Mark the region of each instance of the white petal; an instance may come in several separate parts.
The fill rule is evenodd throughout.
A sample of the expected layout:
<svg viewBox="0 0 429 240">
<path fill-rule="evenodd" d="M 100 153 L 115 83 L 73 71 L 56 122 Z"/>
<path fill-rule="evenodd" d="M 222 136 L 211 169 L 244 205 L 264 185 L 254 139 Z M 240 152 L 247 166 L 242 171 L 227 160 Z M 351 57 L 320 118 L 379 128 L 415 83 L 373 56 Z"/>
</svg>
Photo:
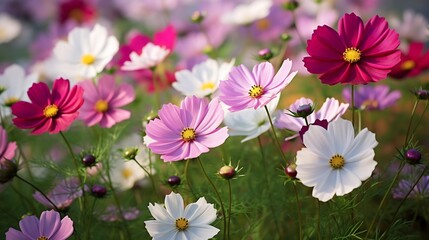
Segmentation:
<svg viewBox="0 0 429 240">
<path fill-rule="evenodd" d="M 311 151 L 320 156 L 329 159 L 335 154 L 337 154 L 334 144 L 336 144 L 336 142 L 331 139 L 329 134 L 328 134 L 327 130 L 320 126 L 314 125 L 310 125 L 308 131 L 303 135 L 304 144 L 307 148 L 311 149 Z"/>
<path fill-rule="evenodd" d="M 202 197 L 196 203 L 192 203 L 187 206 L 185 210 L 185 218 L 189 220 L 190 224 L 190 225 L 194 226 L 199 225 L 210 224 L 214 221 L 216 220 L 216 214 L 217 210 L 214 208 L 213 204 L 208 204 L 205 199 L 206 198 Z"/>
<path fill-rule="evenodd" d="M 147 220 L 149 221 L 145 221 L 145 226 L 149 234 L 153 237 L 153 236 L 162 235 L 168 234 L 170 232 L 172 233 L 177 232 L 175 225 L 171 224 L 166 224 L 166 223 L 155 220 Z"/>
<path fill-rule="evenodd" d="M 159 221 L 167 223 L 174 224 L 176 219 L 173 219 L 172 217 L 167 211 L 164 207 L 156 203 L 153 205 L 150 203 L 148 207 L 151 214 L 157 221 Z"/>
<path fill-rule="evenodd" d="M 334 170 L 336 171 L 331 171 L 329 175 L 326 178 L 324 182 L 321 182 L 314 187 L 313 190 L 312 195 L 317 198 L 321 201 L 325 202 L 329 200 L 334 196 L 337 186 L 338 181 L 340 180 L 338 170 Z"/>
<path fill-rule="evenodd" d="M 376 165 L 377 165 L 377 162 L 373 160 L 374 155 L 374 151 L 373 150 L 371 151 L 367 151 L 367 154 L 364 156 L 362 156 L 363 159 L 359 161 L 355 161 L 350 163 L 347 162 L 344 168 L 352 172 L 362 181 L 363 181 L 369 178 L 374 170 Z"/>
<path fill-rule="evenodd" d="M 345 168 L 341 168 L 343 169 L 337 170 L 339 173 L 339 181 L 337 182 L 336 193 L 337 196 L 342 196 L 349 193 L 354 189 L 358 187 L 362 184 L 361 180 L 353 173 Z"/>
<path fill-rule="evenodd" d="M 183 217 L 184 208 L 184 204 L 183 199 L 181 195 L 177 193 L 171 192 L 170 194 L 165 196 L 165 205 L 167 212 L 174 218 L 172 219 L 177 219 Z"/>
<path fill-rule="evenodd" d="M 220 230 L 210 225 L 201 225 L 199 226 L 192 226 L 188 228 L 188 232 L 193 234 L 191 235 L 194 236 L 198 236 L 198 238 L 189 238 L 193 240 L 196 239 L 210 239 L 217 235 Z"/>
<path fill-rule="evenodd" d="M 376 147 L 378 143 L 375 138 L 375 134 L 369 131 L 365 128 L 357 135 L 353 142 L 353 144 L 349 150 L 346 155 L 349 160 L 348 161 L 348 162 L 359 161 L 360 157 L 357 156 L 359 156 L 363 153 L 364 153 Z"/>
<path fill-rule="evenodd" d="M 328 132 L 332 140 L 331 145 L 332 143 L 335 149 L 335 153 L 333 154 L 340 154 L 343 156 L 347 153 L 350 147 L 352 146 L 354 138 L 354 130 L 353 126 L 351 122 L 340 118 L 340 119 L 337 120 L 333 122 L 328 125 Z"/>
</svg>

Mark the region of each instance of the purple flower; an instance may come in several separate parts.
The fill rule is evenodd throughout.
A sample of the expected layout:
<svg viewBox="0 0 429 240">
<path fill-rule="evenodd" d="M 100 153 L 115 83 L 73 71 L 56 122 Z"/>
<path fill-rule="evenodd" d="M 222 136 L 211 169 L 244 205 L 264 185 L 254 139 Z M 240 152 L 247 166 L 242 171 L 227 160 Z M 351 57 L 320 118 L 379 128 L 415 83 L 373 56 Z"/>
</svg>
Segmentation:
<svg viewBox="0 0 429 240">
<path fill-rule="evenodd" d="M 411 198 L 418 198 L 429 197 L 429 176 L 423 176 L 419 181 L 415 187 L 413 188 L 408 197 Z M 405 197 L 415 183 L 415 180 L 403 179 L 399 181 L 398 186 L 392 190 L 392 194 L 394 199 L 401 199 L 405 198 Z"/>
<path fill-rule="evenodd" d="M 165 104 L 159 112 L 159 119 L 151 120 L 148 124 L 146 130 L 147 135 L 143 138 L 145 143 L 154 153 L 159 154 L 164 161 L 177 161 L 185 159 L 195 158 L 209 151 L 209 148 L 214 148 L 224 143 L 228 135 L 226 127 L 218 128 L 224 118 L 224 113 L 217 98 L 213 99 L 210 103 L 205 99 L 201 99 L 195 96 L 187 97 L 182 101 L 180 108 L 172 104 Z"/>
<path fill-rule="evenodd" d="M 121 221 L 123 219 L 121 218 L 119 209 L 115 206 L 110 206 L 106 209 L 104 214 L 100 215 L 100 219 L 104 221 L 109 222 Z M 133 207 L 132 208 L 120 209 L 122 210 L 123 218 L 128 221 L 136 219 L 140 214 L 140 212 L 137 208 Z"/>
<path fill-rule="evenodd" d="M 77 178 L 71 178 L 65 179 L 60 181 L 46 196 L 60 209 L 65 209 L 69 207 L 76 198 L 82 196 L 82 189 Z M 54 208 L 50 202 L 39 192 L 34 192 L 33 196 L 38 202 L 50 208 Z"/>
<path fill-rule="evenodd" d="M 388 91 L 390 90 L 388 86 L 384 85 L 372 86 L 367 85 L 363 86 L 360 86 L 355 93 L 354 97 L 355 107 L 362 110 L 382 110 L 395 104 L 397 100 L 401 97 L 401 93 L 397 90 L 390 92 Z M 347 102 L 351 103 L 351 89 L 346 87 L 343 91 L 343 96 Z"/>
<path fill-rule="evenodd" d="M 9 228 L 8 232 L 6 232 L 6 240 L 30 240 L 39 239 L 60 240 L 64 240 L 68 238 L 72 235 L 73 231 L 73 221 L 67 216 L 62 219 L 61 218 L 59 213 L 53 210 L 42 212 L 39 220 L 36 216 L 27 216 L 22 219 L 19 223 L 21 232 L 13 228 Z"/>
<path fill-rule="evenodd" d="M 84 90 L 84 103 L 80 111 L 80 115 L 79 117 L 85 121 L 86 125 L 91 126 L 98 124 L 104 128 L 109 128 L 120 122 L 130 118 L 131 114 L 130 112 L 119 108 L 132 102 L 135 98 L 135 94 L 131 85 L 124 83 L 118 86 L 116 85 L 113 77 L 106 75 L 100 79 L 96 86 L 91 80 L 84 81 L 80 84 Z"/>
</svg>

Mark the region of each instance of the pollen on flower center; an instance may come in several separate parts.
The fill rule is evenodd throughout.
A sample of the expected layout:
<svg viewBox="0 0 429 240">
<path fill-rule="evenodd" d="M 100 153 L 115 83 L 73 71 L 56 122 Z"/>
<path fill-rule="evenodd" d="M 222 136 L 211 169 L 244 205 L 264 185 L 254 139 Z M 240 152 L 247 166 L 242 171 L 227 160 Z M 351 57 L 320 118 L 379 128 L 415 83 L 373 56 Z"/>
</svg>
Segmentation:
<svg viewBox="0 0 429 240">
<path fill-rule="evenodd" d="M 261 30 L 267 30 L 270 26 L 270 22 L 269 20 L 265 18 L 266 19 L 262 19 L 256 22 L 256 27 Z"/>
<path fill-rule="evenodd" d="M 127 179 L 128 178 L 132 176 L 133 175 L 133 171 L 132 170 L 128 168 L 124 168 L 122 171 L 122 176 Z"/>
<path fill-rule="evenodd" d="M 95 61 L 95 57 L 91 54 L 84 54 L 81 59 L 81 63 L 86 65 L 90 65 L 94 63 Z"/>
<path fill-rule="evenodd" d="M 43 115 L 47 118 L 52 118 L 56 116 L 58 112 L 59 109 L 58 108 L 55 104 L 51 104 L 51 105 L 46 106 L 43 111 Z"/>
<path fill-rule="evenodd" d="M 42 236 L 41 236 L 36 239 L 37 240 L 49 240 L 48 237 Z"/>
<path fill-rule="evenodd" d="M 413 60 L 407 60 L 403 62 L 401 66 L 401 69 L 404 70 L 410 70 L 414 68 L 416 64 Z"/>
<path fill-rule="evenodd" d="M 108 108 L 109 110 L 109 105 L 107 101 L 103 100 L 98 100 L 95 105 L 95 110 L 98 112 L 102 113 L 107 112 Z"/>
<path fill-rule="evenodd" d="M 191 128 L 185 128 L 185 129 L 181 131 L 181 136 L 184 141 L 187 142 L 194 140 L 196 136 L 195 130 Z"/>
<path fill-rule="evenodd" d="M 201 90 L 215 89 L 213 88 L 215 88 L 215 84 L 212 82 L 205 82 L 207 83 L 203 83 L 201 86 Z"/>
<path fill-rule="evenodd" d="M 343 53 L 343 59 L 348 62 L 350 63 L 354 63 L 359 61 L 361 58 L 361 51 L 358 49 L 354 47 L 350 47 L 352 48 L 346 48 L 344 52 Z"/>
<path fill-rule="evenodd" d="M 4 103 L 5 106 L 10 107 L 15 103 L 19 101 L 19 99 L 15 97 L 11 97 L 7 99 L 6 99 Z"/>
<path fill-rule="evenodd" d="M 339 169 L 343 167 L 345 163 L 345 160 L 343 156 L 338 154 L 333 155 L 329 161 L 330 164 L 332 168 L 337 169 Z"/>
<path fill-rule="evenodd" d="M 259 85 L 253 85 L 249 91 L 249 95 L 253 98 L 259 98 L 263 93 L 264 89 Z"/>
<path fill-rule="evenodd" d="M 177 230 L 182 231 L 186 230 L 189 226 L 189 223 L 187 219 L 183 218 L 178 218 L 175 223 Z"/>
<path fill-rule="evenodd" d="M 376 100 L 369 99 L 365 101 L 362 104 L 362 108 L 367 109 L 377 109 L 379 106 L 379 102 Z"/>
</svg>

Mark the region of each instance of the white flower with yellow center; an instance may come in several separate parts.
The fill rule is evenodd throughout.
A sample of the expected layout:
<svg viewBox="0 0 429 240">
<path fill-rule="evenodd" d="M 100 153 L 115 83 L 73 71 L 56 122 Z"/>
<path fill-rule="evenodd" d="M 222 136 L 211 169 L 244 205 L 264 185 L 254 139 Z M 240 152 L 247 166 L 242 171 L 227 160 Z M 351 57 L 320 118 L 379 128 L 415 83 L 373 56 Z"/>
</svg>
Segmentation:
<svg viewBox="0 0 429 240">
<path fill-rule="evenodd" d="M 17 37 L 20 32 L 22 27 L 21 26 L 20 22 L 14 19 L 8 15 L 4 13 L 0 13 L 0 44 L 8 42 Z"/>
<path fill-rule="evenodd" d="M 0 75 L 0 104 L 1 112 L 2 116 L 7 116 L 11 114 L 11 110 L 10 107 L 15 103 L 19 101 L 24 101 L 28 100 L 27 92 L 30 87 L 34 83 L 38 81 L 38 74 L 34 73 L 26 75 L 25 70 L 20 66 L 15 64 L 10 66 L 5 69 L 3 74 Z"/>
<path fill-rule="evenodd" d="M 221 18 L 221 20 L 223 23 L 235 25 L 244 25 L 249 24 L 257 20 L 263 19 L 269 15 L 272 4 L 273 4 L 271 0 L 256 0 L 249 3 L 239 5 L 230 11 L 224 14 Z"/>
<path fill-rule="evenodd" d="M 214 93 L 218 89 L 220 81 L 226 79 L 227 75 L 231 70 L 234 64 L 235 60 L 234 59 L 227 63 L 225 62 L 218 62 L 212 59 L 207 59 L 207 60 L 194 66 L 192 69 L 192 72 L 188 70 L 183 70 L 175 72 L 176 81 L 172 85 L 175 89 L 181 93 L 186 96 L 190 96 L 194 95 L 198 97 L 203 97 Z"/>
<path fill-rule="evenodd" d="M 375 134 L 369 131 L 365 127 L 355 138 L 354 129 L 351 122 L 341 118 L 329 124 L 327 130 L 322 127 L 315 125 L 310 125 L 308 130 L 303 137 L 304 144 L 306 147 L 297 152 L 296 163 L 297 177 L 303 184 L 310 187 L 314 187 L 312 193 L 313 197 L 317 198 L 321 201 L 325 202 L 331 199 L 334 195 L 341 196 L 349 193 L 354 189 L 360 186 L 362 182 L 370 177 L 377 164 L 374 160 L 374 149 L 378 143 L 375 138 Z"/>
<path fill-rule="evenodd" d="M 167 57 L 171 50 L 166 49 L 165 47 L 159 46 L 149 42 L 143 48 L 141 54 L 139 54 L 136 52 L 131 52 L 129 56 L 131 60 L 125 62 L 121 69 L 125 71 L 131 71 L 151 68 L 156 66 L 160 63 Z"/>
<path fill-rule="evenodd" d="M 56 59 L 64 64 L 64 67 L 67 72 L 72 72 L 71 80 L 80 80 L 93 78 L 105 68 L 105 67 L 111 60 L 119 48 L 119 43 L 115 36 L 109 36 L 106 28 L 98 24 L 96 24 L 92 30 L 80 27 L 74 28 L 68 35 L 67 41 L 62 40 L 57 43 L 53 50 Z"/>
<path fill-rule="evenodd" d="M 156 203 L 154 204 L 150 203 L 148 207 L 155 220 L 151 220 L 145 221 L 146 228 L 150 235 L 155 240 L 162 240 L 166 239 L 171 240 L 177 240 L 210 239 L 216 235 L 220 230 L 210 225 L 212 222 L 216 220 L 216 210 L 212 204 L 207 203 L 204 197 L 199 198 L 198 202 L 191 203 L 185 207 L 182 195 L 172 192 L 170 194 L 165 196 L 165 207 Z"/>
</svg>

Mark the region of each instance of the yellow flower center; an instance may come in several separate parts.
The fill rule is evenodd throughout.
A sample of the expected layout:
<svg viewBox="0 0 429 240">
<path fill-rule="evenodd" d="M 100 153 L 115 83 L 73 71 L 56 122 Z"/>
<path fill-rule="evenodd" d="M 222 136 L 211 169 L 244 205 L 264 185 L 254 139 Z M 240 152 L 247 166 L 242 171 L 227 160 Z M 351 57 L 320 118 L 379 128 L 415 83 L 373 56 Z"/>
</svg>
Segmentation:
<svg viewBox="0 0 429 240">
<path fill-rule="evenodd" d="M 49 240 L 48 237 L 42 236 L 41 236 L 36 239 L 37 240 Z"/>
<path fill-rule="evenodd" d="M 416 64 L 413 60 L 407 60 L 403 62 L 401 66 L 402 71 L 403 70 L 407 70 L 406 71 L 410 70 L 414 68 Z"/>
<path fill-rule="evenodd" d="M 98 112 L 103 113 L 108 111 L 109 107 L 108 102 L 104 100 L 98 100 L 95 105 L 95 110 Z"/>
<path fill-rule="evenodd" d="M 330 164 L 332 168 L 337 169 L 339 169 L 343 167 L 345 163 L 345 160 L 343 156 L 338 154 L 333 155 L 329 161 Z"/>
<path fill-rule="evenodd" d="M 207 83 L 203 83 L 200 88 L 202 90 L 209 90 L 209 89 L 211 90 L 215 88 L 215 84 L 212 82 L 205 82 Z"/>
<path fill-rule="evenodd" d="M 181 136 L 183 140 L 183 141 L 188 142 L 194 140 L 196 138 L 196 134 L 194 129 L 190 128 L 185 128 L 185 129 L 181 131 Z"/>
<path fill-rule="evenodd" d="M 248 93 L 249 93 L 249 95 L 253 98 L 259 98 L 263 93 L 264 89 L 262 87 L 258 85 L 253 85 L 255 86 L 252 86 Z"/>
<path fill-rule="evenodd" d="M 270 26 L 271 23 L 270 22 L 268 19 L 262 19 L 256 22 L 256 27 L 260 30 L 267 30 Z"/>
<path fill-rule="evenodd" d="M 11 97 L 7 99 L 6 99 L 4 103 L 5 106 L 10 107 L 15 103 L 19 101 L 19 99 L 15 97 Z"/>
<path fill-rule="evenodd" d="M 358 49 L 354 47 L 350 47 L 352 48 L 346 48 L 344 52 L 343 53 L 343 59 L 348 62 L 350 63 L 354 63 L 359 61 L 361 58 L 361 51 Z"/>
<path fill-rule="evenodd" d="M 365 109 L 377 109 L 379 105 L 379 102 L 377 100 L 367 99 L 369 100 L 365 100 L 362 104 L 362 108 Z"/>
<path fill-rule="evenodd" d="M 69 17 L 77 21 L 78 22 L 82 22 L 84 18 L 84 14 L 80 9 L 76 8 L 76 9 L 71 10 L 69 14 Z"/>
<path fill-rule="evenodd" d="M 182 231 L 186 230 L 189 226 L 189 223 L 187 219 L 183 218 L 178 218 L 175 223 L 176 224 L 176 228 L 178 231 Z"/>
<path fill-rule="evenodd" d="M 59 110 L 57 106 L 55 104 L 51 104 L 51 105 L 46 106 L 43 111 L 43 115 L 47 118 L 52 118 L 56 116 Z"/>
<path fill-rule="evenodd" d="M 124 168 L 123 170 L 122 168 L 122 176 L 126 179 L 127 179 L 133 175 L 133 171 L 132 170 L 128 168 Z"/>
<path fill-rule="evenodd" d="M 82 64 L 89 65 L 93 64 L 95 61 L 95 57 L 91 54 L 86 54 L 82 56 L 81 61 Z"/>
</svg>

